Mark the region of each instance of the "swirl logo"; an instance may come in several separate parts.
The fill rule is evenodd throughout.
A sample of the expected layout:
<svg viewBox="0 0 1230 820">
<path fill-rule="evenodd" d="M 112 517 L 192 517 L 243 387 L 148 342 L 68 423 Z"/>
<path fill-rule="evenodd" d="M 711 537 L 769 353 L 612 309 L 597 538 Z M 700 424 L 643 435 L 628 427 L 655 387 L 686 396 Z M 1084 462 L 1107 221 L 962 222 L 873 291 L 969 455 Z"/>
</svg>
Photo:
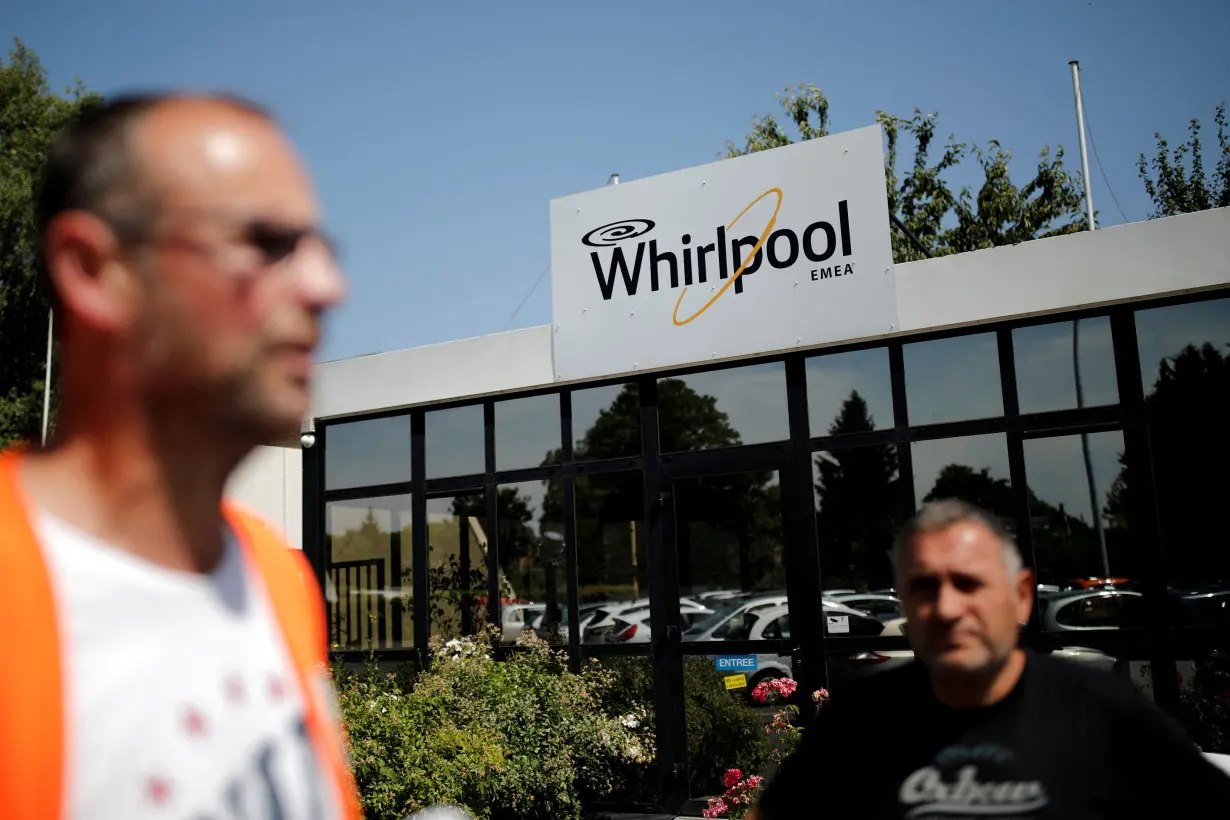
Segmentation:
<svg viewBox="0 0 1230 820">
<path fill-rule="evenodd" d="M 585 244 L 592 247 L 607 247 L 612 246 L 624 240 L 646 234 L 654 228 L 656 224 L 653 220 L 645 219 L 629 219 L 615 222 L 593 229 L 582 237 L 581 241 Z"/>
</svg>

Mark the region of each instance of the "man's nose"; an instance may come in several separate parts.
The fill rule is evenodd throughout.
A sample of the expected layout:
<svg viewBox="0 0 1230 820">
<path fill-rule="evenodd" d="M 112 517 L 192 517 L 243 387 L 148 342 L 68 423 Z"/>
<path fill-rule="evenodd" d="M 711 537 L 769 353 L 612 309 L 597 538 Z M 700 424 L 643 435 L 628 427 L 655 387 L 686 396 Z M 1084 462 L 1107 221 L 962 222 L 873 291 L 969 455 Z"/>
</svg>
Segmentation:
<svg viewBox="0 0 1230 820">
<path fill-rule="evenodd" d="M 329 248 L 322 243 L 310 243 L 301 248 L 294 259 L 296 284 L 304 298 L 315 309 L 326 310 L 335 306 L 345 298 L 347 285 L 346 278 L 336 258 Z"/>
<path fill-rule="evenodd" d="M 946 622 L 952 622 L 960 619 L 964 609 L 964 596 L 951 584 L 946 583 L 941 585 L 938 591 L 936 602 L 936 614 L 938 618 Z"/>
</svg>

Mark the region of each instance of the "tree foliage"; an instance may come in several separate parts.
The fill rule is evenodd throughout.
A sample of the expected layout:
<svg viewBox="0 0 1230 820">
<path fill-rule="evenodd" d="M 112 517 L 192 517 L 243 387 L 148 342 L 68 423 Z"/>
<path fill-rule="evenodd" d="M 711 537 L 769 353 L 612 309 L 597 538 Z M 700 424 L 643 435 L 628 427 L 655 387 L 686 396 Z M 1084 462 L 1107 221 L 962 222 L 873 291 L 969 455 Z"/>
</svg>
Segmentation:
<svg viewBox="0 0 1230 820">
<path fill-rule="evenodd" d="M 18 438 L 37 438 L 40 431 L 48 321 L 49 301 L 38 275 L 37 239 L 33 218 L 33 201 L 45 156 L 55 134 L 81 109 L 100 100 L 79 82 L 60 96 L 51 91 L 44 70 L 35 53 L 16 40 L 6 62 L 0 62 L 0 337 L 3 341 L 3 353 L 0 357 L 0 446 Z"/>
<path fill-rule="evenodd" d="M 1155 133 L 1156 153 L 1151 163 L 1141 154 L 1138 161 L 1138 173 L 1154 206 L 1153 218 L 1230 206 L 1230 138 L 1227 134 L 1225 102 L 1217 106 L 1214 120 L 1217 127 L 1218 159 L 1212 174 L 1206 174 L 1204 162 L 1204 147 L 1200 139 L 1201 123 L 1197 118 L 1190 119 L 1188 140 L 1171 150 L 1169 143 L 1159 132 Z"/>
<path fill-rule="evenodd" d="M 1012 181 L 1009 169 L 1012 154 L 996 140 L 990 140 L 986 148 L 957 142 L 950 136 L 937 160 L 932 160 L 938 120 L 936 113 L 924 114 L 917 108 L 909 119 L 879 111 L 876 116 L 886 135 L 885 173 L 890 212 L 935 256 L 966 252 L 1084 230 L 1081 187 L 1063 164 L 1063 148 L 1042 147 L 1033 178 L 1020 187 Z M 800 141 L 829 135 L 829 102 L 820 88 L 804 83 L 777 96 Z M 742 146 L 728 141 L 726 155 L 730 158 L 787 145 L 795 141 L 772 115 L 756 116 Z M 984 181 L 975 192 L 966 186 L 954 193 L 944 175 L 970 155 L 982 166 Z M 900 263 L 925 257 L 896 229 L 892 236 L 894 260 Z M 902 135 L 913 143 L 913 156 L 903 174 L 898 170 Z"/>
</svg>

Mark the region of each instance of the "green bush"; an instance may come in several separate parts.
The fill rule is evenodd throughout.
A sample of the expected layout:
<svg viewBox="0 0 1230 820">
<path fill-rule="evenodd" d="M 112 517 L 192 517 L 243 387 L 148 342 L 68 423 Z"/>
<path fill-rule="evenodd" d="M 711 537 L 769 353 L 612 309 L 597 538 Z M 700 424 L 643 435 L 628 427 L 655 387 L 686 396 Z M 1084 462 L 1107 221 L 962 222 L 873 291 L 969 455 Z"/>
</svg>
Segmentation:
<svg viewBox="0 0 1230 820">
<path fill-rule="evenodd" d="M 652 668 L 647 658 L 587 659 L 579 675 L 568 672 L 565 653 L 553 651 L 533 634 L 523 633 L 521 650 L 505 661 L 493 660 L 494 629 L 472 639 L 432 642 L 432 669 L 414 675 L 382 673 L 373 666 L 359 673 L 335 672 L 341 710 L 350 741 L 352 761 L 367 818 L 397 818 L 431 805 L 456 803 L 482 820 L 520 820 L 581 817 L 581 806 L 604 802 L 653 803 L 658 799 Z M 691 794 L 722 794 L 722 776 L 733 765 L 751 773 L 763 770 L 773 750 L 773 739 L 765 732 L 765 719 L 749 708 L 742 694 L 727 691 L 708 657 L 685 660 L 685 697 Z"/>
<path fill-rule="evenodd" d="M 615 712 L 608 697 L 617 683 L 614 673 L 592 663 L 581 676 L 568 673 L 564 656 L 531 636 L 523 642 L 525 650 L 500 663 L 491 658 L 491 632 L 477 638 L 432 645 L 434 665 L 408 688 L 397 676 L 370 669 L 364 674 L 338 673 L 337 687 L 342 714 L 350 740 L 352 762 L 368 818 L 402 818 L 408 813 L 437 803 L 462 805 L 480 820 L 528 820 L 532 818 L 580 818 L 581 801 L 600 800 L 612 792 L 630 768 L 651 765 L 656 750 L 651 721 L 631 703 L 624 712 Z"/>
</svg>

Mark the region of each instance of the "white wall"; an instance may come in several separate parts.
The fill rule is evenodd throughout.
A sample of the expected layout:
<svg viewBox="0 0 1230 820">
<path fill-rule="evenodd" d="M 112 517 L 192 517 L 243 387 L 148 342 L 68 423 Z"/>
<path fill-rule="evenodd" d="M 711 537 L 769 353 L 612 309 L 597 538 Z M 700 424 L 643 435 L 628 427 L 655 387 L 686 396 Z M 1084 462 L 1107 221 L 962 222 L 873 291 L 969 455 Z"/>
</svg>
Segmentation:
<svg viewBox="0 0 1230 820">
<path fill-rule="evenodd" d="M 895 268 L 899 321 L 903 332 L 942 328 L 1185 292 L 1230 283 L 1230 207 L 1132 224 L 900 265 Z"/>
<path fill-rule="evenodd" d="M 291 546 L 302 549 L 302 451 L 296 447 L 265 446 L 257 448 L 240 466 L 232 476 L 227 488 L 227 494 L 232 499 L 263 518 L 284 534 Z"/>
<path fill-rule="evenodd" d="M 395 408 L 445 400 L 455 397 L 503 392 L 552 383 L 551 326 L 539 326 L 499 334 L 323 363 L 316 370 L 312 418 L 326 418 L 370 411 L 375 408 Z"/>
</svg>

